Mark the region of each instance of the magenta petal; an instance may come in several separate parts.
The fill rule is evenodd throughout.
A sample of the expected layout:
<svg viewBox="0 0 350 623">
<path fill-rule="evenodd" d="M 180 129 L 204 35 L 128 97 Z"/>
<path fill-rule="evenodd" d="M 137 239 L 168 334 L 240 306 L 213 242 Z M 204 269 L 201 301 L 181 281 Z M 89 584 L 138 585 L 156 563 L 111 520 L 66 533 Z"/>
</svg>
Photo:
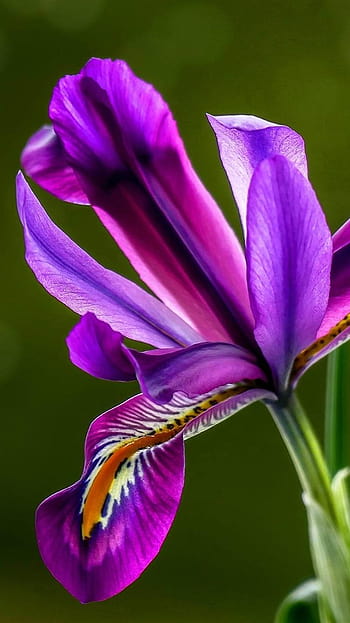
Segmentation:
<svg viewBox="0 0 350 623">
<path fill-rule="evenodd" d="M 262 162 L 254 172 L 249 192 L 247 219 L 247 253 L 248 279 L 252 307 L 256 322 L 255 333 L 256 339 L 267 361 L 280 388 L 285 386 L 286 379 L 296 355 L 313 341 L 326 311 L 329 293 L 332 250 L 331 236 L 321 208 L 309 181 L 287 160 L 279 155 Z"/>
<path fill-rule="evenodd" d="M 272 394 L 262 389 L 252 389 L 233 396 L 226 388 L 218 394 L 215 390 L 194 400 L 178 393 L 168 405 L 155 405 L 142 395 L 137 396 L 97 418 L 90 428 L 86 439 L 84 472 L 80 480 L 74 485 L 48 498 L 38 508 L 36 522 L 38 541 L 42 558 L 55 578 L 78 599 L 83 602 L 103 600 L 117 594 L 137 578 L 157 554 L 172 524 L 181 496 L 184 474 L 183 435 L 190 437 L 228 417 L 251 402 L 266 398 L 273 398 Z"/>
<path fill-rule="evenodd" d="M 266 381 L 266 376 L 259 366 L 257 360 L 251 353 L 233 345 L 221 343 L 215 344 L 207 344 L 203 343 L 191 347 L 164 352 L 160 350 L 145 352 L 130 351 L 130 356 L 134 359 L 137 375 L 143 391 L 149 398 L 159 402 L 169 402 L 175 392 L 180 391 L 184 392 L 190 397 L 209 392 L 212 388 L 254 380 L 261 380 Z"/>
<path fill-rule="evenodd" d="M 141 278 L 163 302 L 187 323 L 193 327 L 204 339 L 212 341 L 222 340 L 244 342 L 244 335 L 233 324 L 228 311 L 224 307 L 212 285 L 198 268 L 188 250 L 163 217 L 155 208 L 154 204 L 144 192 L 130 181 L 125 181 L 114 190 L 104 208 L 95 208 L 96 213 L 116 240 L 139 274 Z"/>
<path fill-rule="evenodd" d="M 55 297 L 81 316 L 90 311 L 100 319 L 108 323 L 112 328 L 131 338 L 161 347 L 173 347 L 179 344 L 187 344 L 200 341 L 200 336 L 183 321 L 160 302 L 133 283 L 119 275 L 102 267 L 63 233 L 49 218 L 21 174 L 17 178 L 17 197 L 19 213 L 24 229 L 27 261 L 40 283 Z"/>
<path fill-rule="evenodd" d="M 270 400 L 276 400 L 276 396 L 272 392 L 262 388 L 256 388 L 250 389 L 247 385 L 241 392 L 231 396 L 218 404 L 211 406 L 200 415 L 189 422 L 184 431 L 184 436 L 185 440 L 201 433 L 223 421 L 244 408 L 257 401 Z M 176 401 L 176 397 L 172 400 Z M 215 399 L 210 401 L 213 403 Z"/>
<path fill-rule="evenodd" d="M 252 175 L 255 169 L 261 161 L 274 155 L 280 155 L 285 157 L 289 160 L 300 170 L 303 175 L 307 177 L 307 164 L 303 138 L 289 127 L 272 123 L 257 117 L 241 115 L 225 116 L 216 116 L 208 115 L 209 121 L 216 135 L 221 159 L 226 172 L 240 213 L 243 230 L 246 234 L 246 217 L 248 190 Z"/>
<path fill-rule="evenodd" d="M 303 374 L 312 366 L 316 363 L 323 358 L 327 356 L 334 350 L 339 347 L 350 339 L 350 327 L 343 330 L 330 341 L 327 345 L 322 348 L 318 350 L 311 356 L 307 358 L 305 365 L 299 368 L 293 376 L 292 381 L 292 386 L 295 387 Z M 319 331 L 318 339 L 326 334 Z"/>
<path fill-rule="evenodd" d="M 327 309 L 321 325 L 318 331 L 317 337 L 321 337 L 325 335 L 341 320 L 350 312 L 350 244 L 345 244 L 345 237 L 343 238 L 344 246 L 340 245 L 340 248 L 333 255 L 331 273 L 331 283 L 329 299 Z"/>
<path fill-rule="evenodd" d="M 50 107 L 50 118 L 65 150 L 67 162 L 74 170 L 98 215 L 141 276 L 157 296 L 200 332 L 207 339 L 215 341 L 231 339 L 243 343 L 251 338 L 252 322 L 245 277 L 245 261 L 240 244 L 215 203 L 199 180 L 190 163 L 168 107 L 153 87 L 137 78 L 123 61 L 92 59 L 77 76 L 67 76 L 60 81 L 54 92 Z"/>
<path fill-rule="evenodd" d="M 339 250 L 345 246 L 350 245 L 350 218 L 334 233 L 333 238 L 333 252 L 335 253 Z"/>
<path fill-rule="evenodd" d="M 140 395 L 103 415 L 93 423 L 88 434 L 86 448 L 86 464 L 82 478 L 74 485 L 48 498 L 38 508 L 36 522 L 38 541 L 42 558 L 55 578 L 81 602 L 100 601 L 119 593 L 140 575 L 157 554 L 172 524 L 181 496 L 184 477 L 184 462 L 183 439 L 181 434 L 160 445 L 140 449 L 123 458 L 123 444 L 128 441 L 132 443 L 140 437 L 142 428 L 149 431 L 157 424 L 157 415 L 149 412 L 149 403 Z M 87 520 L 86 510 L 89 504 L 96 516 L 96 522 Z M 96 486 L 96 479 L 102 472 L 106 477 L 102 485 Z M 111 455 L 113 463 L 113 473 L 109 474 Z"/>
<path fill-rule="evenodd" d="M 343 224 L 343 226 L 333 234 L 333 253 L 331 273 L 331 285 L 328 306 L 317 336 L 321 337 L 325 335 L 343 318 L 350 312 L 350 272 L 349 268 L 350 264 L 350 219 Z M 331 349 L 331 344 L 327 350 Z"/>
<path fill-rule="evenodd" d="M 117 381 L 130 381 L 136 378 L 134 368 L 128 357 L 126 348 L 123 344 L 123 337 L 119 332 L 113 331 L 108 324 L 97 319 L 94 314 L 88 313 L 82 317 L 78 323 L 72 330 L 66 340 L 68 346 L 71 361 L 78 367 L 90 374 L 98 378 Z"/>
<path fill-rule="evenodd" d="M 74 171 L 68 164 L 60 141 L 52 127 L 47 125 L 39 129 L 28 141 L 21 155 L 21 163 L 27 174 L 31 176 L 34 181 L 51 193 L 61 199 L 74 203 L 85 204 L 89 204 L 89 201 L 83 191 Z"/>
</svg>

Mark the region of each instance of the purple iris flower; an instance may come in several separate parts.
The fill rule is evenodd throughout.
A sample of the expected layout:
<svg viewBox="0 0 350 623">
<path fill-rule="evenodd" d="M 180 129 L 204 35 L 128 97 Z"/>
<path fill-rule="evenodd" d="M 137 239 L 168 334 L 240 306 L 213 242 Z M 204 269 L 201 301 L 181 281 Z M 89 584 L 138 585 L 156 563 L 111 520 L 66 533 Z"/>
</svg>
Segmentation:
<svg viewBox="0 0 350 623">
<path fill-rule="evenodd" d="M 137 78 L 123 61 L 91 59 L 79 74 L 62 78 L 54 90 L 49 110 L 52 125 L 41 128 L 28 142 L 21 157 L 24 169 L 39 185 L 65 201 L 90 205 L 155 296 L 96 262 L 51 221 L 20 173 L 17 186 L 19 212 L 24 228 L 27 261 L 40 283 L 54 296 L 82 317 L 67 339 L 72 362 L 93 376 L 118 381 L 138 380 L 143 392 L 95 419 L 87 434 L 83 475 L 77 483 L 43 501 L 37 512 L 37 532 L 41 556 L 54 576 L 81 602 L 105 599 L 117 593 L 137 578 L 158 552 L 172 524 L 182 493 L 184 474 L 184 441 L 256 400 L 287 402 L 302 372 L 350 336 L 350 221 L 332 238 L 320 206 L 308 178 L 303 139 L 291 129 L 250 116 L 209 117 L 240 214 L 245 240 L 244 249 L 192 168 L 167 105 L 153 87 Z M 143 353 L 123 344 L 124 336 L 147 344 Z"/>
</svg>

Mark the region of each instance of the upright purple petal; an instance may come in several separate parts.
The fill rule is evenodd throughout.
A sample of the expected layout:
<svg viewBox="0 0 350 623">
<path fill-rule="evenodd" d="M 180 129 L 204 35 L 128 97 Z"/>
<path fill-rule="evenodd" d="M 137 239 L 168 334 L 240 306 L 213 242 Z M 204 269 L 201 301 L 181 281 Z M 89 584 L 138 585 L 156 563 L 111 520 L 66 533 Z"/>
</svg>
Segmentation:
<svg viewBox="0 0 350 623">
<path fill-rule="evenodd" d="M 182 391 L 191 397 L 208 392 L 214 387 L 220 387 L 229 384 L 243 383 L 249 385 L 251 381 L 266 381 L 266 375 L 261 369 L 255 357 L 250 352 L 230 344 L 218 343 L 200 344 L 191 347 L 163 352 L 163 350 L 144 352 L 131 351 L 130 356 L 134 359 L 138 378 L 144 393 L 151 399 L 161 402 L 169 402 L 176 391 Z"/>
<path fill-rule="evenodd" d="M 85 465 L 81 479 L 74 485 L 53 495 L 42 503 L 37 512 L 36 524 L 39 547 L 43 560 L 57 580 L 80 601 L 85 602 L 107 599 L 121 591 L 138 577 L 157 554 L 172 524 L 181 496 L 184 474 L 183 436 L 190 437 L 215 424 L 255 400 L 272 396 L 263 389 L 226 388 L 200 397 L 196 401 L 178 393 L 168 405 L 155 405 L 142 395 L 137 396 L 99 417 L 90 427 L 85 446 Z"/>
<path fill-rule="evenodd" d="M 248 190 L 253 173 L 255 169 L 261 161 L 274 155 L 280 155 L 285 157 L 297 167 L 306 178 L 307 174 L 307 164 L 303 138 L 289 127 L 269 122 L 254 116 L 237 115 L 227 116 L 216 116 L 208 115 L 209 121 L 215 133 L 218 144 L 221 159 L 229 180 L 240 214 L 243 230 L 246 235 L 246 217 Z"/>
<path fill-rule="evenodd" d="M 50 115 L 56 133 L 65 150 L 67 165 L 73 169 L 83 189 L 100 218 L 128 257 L 142 278 L 161 299 L 201 333 L 207 339 L 214 341 L 232 339 L 244 344 L 251 338 L 252 326 L 245 276 L 245 262 L 240 244 L 215 203 L 197 177 L 186 154 L 175 123 L 166 104 L 152 86 L 138 79 L 123 61 L 92 59 L 78 75 L 64 77 L 55 89 L 50 108 Z"/>
<path fill-rule="evenodd" d="M 63 147 L 52 126 L 46 125 L 39 129 L 28 141 L 22 153 L 21 160 L 22 166 L 39 185 L 59 198 L 73 203 L 84 204 L 90 204 L 73 169 L 68 165 Z"/>
<path fill-rule="evenodd" d="M 310 183 L 288 160 L 279 155 L 262 162 L 254 172 L 249 192 L 247 218 L 247 254 L 248 280 L 252 307 L 256 322 L 255 333 L 256 339 L 271 368 L 276 382 L 280 389 L 284 387 L 294 359 L 298 353 L 314 340 L 326 310 L 329 295 L 332 248 L 331 236 L 322 211 Z"/>
<path fill-rule="evenodd" d="M 102 267 L 74 243 L 50 220 L 23 177 L 19 174 L 17 184 L 17 197 L 19 213 L 23 225 L 26 245 L 26 259 L 40 283 L 55 297 L 80 315 L 90 312 L 94 313 L 99 319 L 106 322 L 115 330 L 133 339 L 161 347 L 172 347 L 201 341 L 201 337 L 190 327 L 160 302 L 131 282 L 117 274 Z"/>
<path fill-rule="evenodd" d="M 123 343 L 123 336 L 118 332 L 114 331 L 108 324 L 97 319 L 94 314 L 88 313 L 82 317 L 78 323 L 72 330 L 66 340 L 71 360 L 75 365 L 93 376 L 107 380 L 120 381 L 130 381 L 136 378 L 135 370 L 127 354 L 127 350 Z"/>
</svg>

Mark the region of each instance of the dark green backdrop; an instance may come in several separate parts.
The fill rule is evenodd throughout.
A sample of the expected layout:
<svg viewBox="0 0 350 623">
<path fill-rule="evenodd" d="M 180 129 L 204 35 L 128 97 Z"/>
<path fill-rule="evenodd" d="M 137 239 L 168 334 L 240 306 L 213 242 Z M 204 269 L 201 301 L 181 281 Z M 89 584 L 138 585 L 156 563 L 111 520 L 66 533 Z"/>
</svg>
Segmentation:
<svg viewBox="0 0 350 623">
<path fill-rule="evenodd" d="M 137 623 L 208 623 L 271 623 L 278 602 L 289 589 L 312 573 L 307 546 L 305 518 L 296 477 L 270 417 L 261 407 L 249 408 L 210 432 L 187 443 L 187 480 L 181 508 L 161 554 L 135 585 L 107 603 L 83 606 L 73 600 L 45 571 L 37 552 L 33 529 L 34 509 L 44 496 L 74 481 L 80 473 L 84 434 L 91 419 L 133 393 L 135 387 L 102 382 L 89 377 L 68 362 L 64 338 L 77 318 L 42 290 L 24 263 L 22 237 L 15 210 L 14 178 L 21 149 L 28 136 L 44 122 L 51 89 L 62 74 L 76 72 L 91 55 L 125 58 L 139 75 L 156 84 L 170 103 L 197 169 L 233 224 L 237 226 L 236 212 L 204 113 L 250 113 L 290 125 L 302 133 L 307 142 L 311 177 L 334 230 L 349 216 L 350 176 L 350 5 L 339 0 L 248 1 L 224 0 L 202 2 L 146 0 L 0 0 L 1 146 L 1 206 L 2 300 L 0 309 L 1 459 L 1 534 L 0 623 L 71 623 L 110 622 Z M 41 192 L 40 197 L 57 222 L 101 262 L 132 277 L 132 271 L 89 209 L 61 204 Z M 299 392 L 321 434 L 325 368 L 322 364 L 306 375 Z"/>
</svg>

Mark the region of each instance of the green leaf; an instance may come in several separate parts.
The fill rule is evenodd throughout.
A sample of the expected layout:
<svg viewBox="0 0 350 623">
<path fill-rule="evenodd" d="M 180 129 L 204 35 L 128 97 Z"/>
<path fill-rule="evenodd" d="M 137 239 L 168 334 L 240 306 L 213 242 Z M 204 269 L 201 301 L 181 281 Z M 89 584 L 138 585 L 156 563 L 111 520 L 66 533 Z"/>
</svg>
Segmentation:
<svg viewBox="0 0 350 623">
<path fill-rule="evenodd" d="M 350 623 L 350 552 L 339 530 L 333 523 L 328 514 L 309 495 L 304 494 L 303 498 L 307 509 L 309 523 L 310 545 L 315 571 L 320 581 L 323 606 L 320 619 L 322 623 L 327 623 L 333 619 L 326 612 L 332 613 L 335 623 Z"/>
<path fill-rule="evenodd" d="M 321 623 L 318 608 L 318 597 L 320 589 L 320 584 L 316 579 L 312 579 L 305 582 L 292 591 L 283 601 L 278 611 L 275 619 L 275 623 Z"/>
<path fill-rule="evenodd" d="M 350 402 L 350 398 L 348 386 L 348 380 L 350 368 L 350 355 L 349 344 L 344 344 L 328 355 L 328 365 L 326 395 L 325 428 L 325 450 L 328 467 L 332 476 L 349 464 L 348 447 L 348 418 Z"/>
<path fill-rule="evenodd" d="M 339 529 L 345 542 L 350 551 L 350 472 L 350 468 L 344 468 L 336 474 L 332 482 L 332 488 L 335 510 L 338 523 Z"/>
</svg>

